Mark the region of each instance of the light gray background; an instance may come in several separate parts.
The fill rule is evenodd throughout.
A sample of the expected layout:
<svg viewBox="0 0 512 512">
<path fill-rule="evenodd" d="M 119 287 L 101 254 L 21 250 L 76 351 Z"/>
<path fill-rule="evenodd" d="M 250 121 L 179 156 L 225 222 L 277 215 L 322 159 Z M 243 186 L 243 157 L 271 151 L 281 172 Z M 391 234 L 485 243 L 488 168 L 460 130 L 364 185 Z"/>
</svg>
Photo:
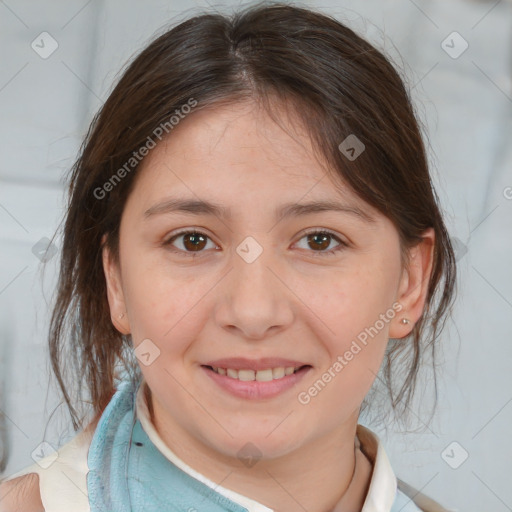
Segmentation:
<svg viewBox="0 0 512 512">
<path fill-rule="evenodd" d="M 512 5 L 510 1 L 332 0 L 305 4 L 336 16 L 404 65 L 420 117 L 428 132 L 434 177 L 451 235 L 457 239 L 459 266 L 459 296 L 454 315 L 443 336 L 438 413 L 425 433 L 408 435 L 380 430 L 379 425 L 368 425 L 381 436 L 397 476 L 456 511 L 475 512 L 512 510 L 512 444 L 510 437 L 512 422 L 512 271 L 511 262 L 512 234 Z M 2 145 L 0 167 L 0 421 L 3 426 L 0 441 L 0 460 L 9 445 L 10 455 L 3 474 L 11 474 L 33 463 L 31 453 L 44 439 L 57 447 L 74 435 L 53 386 L 48 390 L 48 364 L 45 345 L 49 316 L 48 303 L 55 287 L 58 254 L 49 261 L 43 281 L 40 261 L 32 249 L 39 240 L 52 237 L 63 212 L 63 173 L 72 165 L 93 114 L 99 109 L 127 60 L 143 48 L 154 33 L 208 7 L 206 3 L 182 0 L 120 1 L 52 1 L 0 0 L 0 138 Z M 440 45 L 455 30 L 470 44 L 459 58 L 451 58 Z M 45 30 L 58 42 L 58 49 L 45 60 L 30 47 Z M 224 12 L 236 2 L 212 4 Z M 457 469 L 450 467 L 459 464 L 467 451 L 468 457 Z"/>
</svg>

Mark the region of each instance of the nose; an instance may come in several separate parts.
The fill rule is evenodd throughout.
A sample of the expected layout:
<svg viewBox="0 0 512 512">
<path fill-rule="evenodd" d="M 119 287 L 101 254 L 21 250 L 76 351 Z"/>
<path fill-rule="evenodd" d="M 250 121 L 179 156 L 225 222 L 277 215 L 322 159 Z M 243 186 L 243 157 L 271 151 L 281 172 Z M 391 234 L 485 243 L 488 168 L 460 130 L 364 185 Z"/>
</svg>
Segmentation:
<svg viewBox="0 0 512 512">
<path fill-rule="evenodd" d="M 263 251 L 255 260 L 245 259 L 236 252 L 233 253 L 231 270 L 219 284 L 215 312 L 216 323 L 222 328 L 231 331 L 239 336 L 252 340 L 260 340 L 269 336 L 271 330 L 275 334 L 287 328 L 293 320 L 293 309 L 289 299 L 294 295 L 285 284 L 286 280 L 279 270 L 279 266 L 272 261 L 269 252 Z"/>
</svg>

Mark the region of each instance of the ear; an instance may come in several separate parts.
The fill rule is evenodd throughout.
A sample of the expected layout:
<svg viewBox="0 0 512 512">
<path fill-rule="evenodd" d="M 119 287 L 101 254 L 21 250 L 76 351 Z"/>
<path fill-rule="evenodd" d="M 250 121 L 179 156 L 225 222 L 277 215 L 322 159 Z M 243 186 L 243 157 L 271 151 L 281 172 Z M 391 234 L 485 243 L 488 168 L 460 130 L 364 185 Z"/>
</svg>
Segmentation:
<svg viewBox="0 0 512 512">
<path fill-rule="evenodd" d="M 423 240 L 409 250 L 409 268 L 404 268 L 402 273 L 398 290 L 397 301 L 402 305 L 402 309 L 396 315 L 390 325 L 389 337 L 397 339 L 407 336 L 413 329 L 415 324 L 421 316 L 423 312 L 428 290 L 433 263 L 435 236 L 434 228 L 429 228 L 421 234 Z M 400 322 L 404 318 L 410 319 L 410 323 L 406 324 Z"/>
<path fill-rule="evenodd" d="M 130 333 L 130 329 L 121 278 L 119 266 L 113 261 L 112 256 L 109 250 L 105 245 L 106 235 L 102 236 L 102 255 L 103 267 L 106 280 L 107 295 L 109 304 L 112 323 L 118 331 L 125 335 Z M 123 314 L 122 318 L 119 317 Z"/>
</svg>

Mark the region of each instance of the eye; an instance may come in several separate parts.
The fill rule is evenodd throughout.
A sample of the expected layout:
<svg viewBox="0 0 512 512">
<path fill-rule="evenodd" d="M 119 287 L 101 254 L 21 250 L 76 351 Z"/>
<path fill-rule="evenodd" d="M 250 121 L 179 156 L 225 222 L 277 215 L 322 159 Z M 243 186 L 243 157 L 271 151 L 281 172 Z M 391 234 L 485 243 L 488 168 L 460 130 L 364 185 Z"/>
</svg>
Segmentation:
<svg viewBox="0 0 512 512">
<path fill-rule="evenodd" d="M 183 239 L 182 243 L 183 249 L 179 248 L 178 250 L 172 249 L 172 252 L 181 253 L 192 253 L 187 255 L 194 257 L 198 255 L 194 253 L 205 252 L 201 250 L 207 245 L 208 235 L 195 230 L 190 230 L 186 231 L 182 231 L 174 235 L 163 244 L 165 246 L 171 246 L 174 241 L 178 239 Z"/>
<path fill-rule="evenodd" d="M 314 249 L 310 251 L 314 256 L 327 255 L 331 255 L 349 246 L 331 231 L 324 229 L 316 229 L 305 233 L 301 239 L 307 239 L 307 246 Z M 197 230 L 188 230 L 176 233 L 162 244 L 165 246 L 173 246 L 174 240 L 182 239 L 182 248 L 174 249 L 170 249 L 176 253 L 184 253 L 188 256 L 196 257 L 206 248 L 207 242 L 211 237 Z M 326 250 L 331 244 L 331 239 L 335 239 L 339 245 L 333 249 Z"/>
<path fill-rule="evenodd" d="M 330 230 L 320 230 L 312 230 L 306 233 L 300 240 L 305 239 L 307 240 L 308 247 L 312 247 L 313 250 L 307 252 L 312 252 L 314 256 L 321 256 L 330 255 L 348 247 L 348 244 L 343 241 Z M 332 239 L 334 239 L 340 244 L 333 249 L 327 250 L 321 250 L 329 247 Z"/>
</svg>

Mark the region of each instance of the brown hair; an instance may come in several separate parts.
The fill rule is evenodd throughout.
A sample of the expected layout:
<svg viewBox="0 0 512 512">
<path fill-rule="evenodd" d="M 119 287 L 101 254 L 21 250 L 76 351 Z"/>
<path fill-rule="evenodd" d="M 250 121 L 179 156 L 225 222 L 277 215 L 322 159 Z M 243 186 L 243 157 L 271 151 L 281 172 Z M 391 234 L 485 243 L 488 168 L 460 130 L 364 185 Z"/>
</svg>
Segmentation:
<svg viewBox="0 0 512 512">
<path fill-rule="evenodd" d="M 101 199 L 97 193 L 128 162 L 159 125 L 165 124 L 173 113 L 194 98 L 200 108 L 247 100 L 259 101 L 274 119 L 273 101 L 291 108 L 309 132 L 316 152 L 327 162 L 332 178 L 352 188 L 356 194 L 391 220 L 399 232 L 403 264 L 407 265 L 407 250 L 419 242 L 423 231 L 432 226 L 436 235 L 433 264 L 424 311 L 408 337 L 388 343 L 383 370 L 393 410 L 405 414 L 414 392 L 420 363 L 429 349 L 433 355 L 454 295 L 456 271 L 454 253 L 430 178 L 424 144 L 406 86 L 389 60 L 372 45 L 333 17 L 291 4 L 254 4 L 229 16 L 213 13 L 197 15 L 158 36 L 132 61 L 93 120 L 81 148 L 79 157 L 70 172 L 68 203 L 63 232 L 62 256 L 56 300 L 50 324 L 49 345 L 52 367 L 68 407 L 76 430 L 84 425 L 75 408 L 85 383 L 94 415 L 98 418 L 115 391 L 115 380 L 120 368 L 136 380 L 141 372 L 133 355 L 131 337 L 120 334 L 112 324 L 102 263 L 102 236 L 118 262 L 119 225 L 126 200 L 133 188 L 138 166 L 126 172 Z M 339 144 L 353 133 L 367 148 L 358 158 L 350 162 L 338 148 Z M 71 397 L 65 382 L 69 376 L 77 395 Z M 395 382 L 400 376 L 402 382 L 395 392 Z"/>
</svg>

